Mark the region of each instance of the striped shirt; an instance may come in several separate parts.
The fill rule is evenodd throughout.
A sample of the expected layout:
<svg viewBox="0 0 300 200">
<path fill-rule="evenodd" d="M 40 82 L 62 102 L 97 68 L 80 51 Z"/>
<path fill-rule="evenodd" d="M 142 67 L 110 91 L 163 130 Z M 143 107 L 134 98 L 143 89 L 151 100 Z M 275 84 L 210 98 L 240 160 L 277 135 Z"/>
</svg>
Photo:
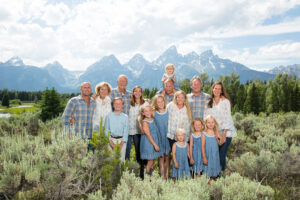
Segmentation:
<svg viewBox="0 0 300 200">
<path fill-rule="evenodd" d="M 187 95 L 188 101 L 189 102 L 193 117 L 193 119 L 195 118 L 199 118 L 203 120 L 203 118 L 205 106 L 208 102 L 210 95 L 202 92 L 201 91 L 200 95 L 196 96 L 192 93 L 191 93 Z"/>
<path fill-rule="evenodd" d="M 112 88 L 111 95 L 111 100 L 113 101 L 115 98 L 120 97 L 123 99 L 124 106 L 123 107 L 123 112 L 128 115 L 129 115 L 130 103 L 130 92 L 126 90 L 126 92 L 125 93 L 121 93 L 118 88 L 114 88 L 113 90 Z"/>
<path fill-rule="evenodd" d="M 67 105 L 62 116 L 62 119 L 63 123 L 68 129 L 69 134 L 71 134 L 75 133 L 76 137 L 79 133 L 83 139 L 88 138 L 90 139 L 92 135 L 92 125 L 94 110 L 96 106 L 95 99 L 94 101 L 91 97 L 90 100 L 90 105 L 83 99 L 81 95 L 79 95 L 79 96 L 71 98 L 67 104 Z M 75 123 L 73 124 L 69 122 L 71 118 L 75 119 Z"/>
</svg>

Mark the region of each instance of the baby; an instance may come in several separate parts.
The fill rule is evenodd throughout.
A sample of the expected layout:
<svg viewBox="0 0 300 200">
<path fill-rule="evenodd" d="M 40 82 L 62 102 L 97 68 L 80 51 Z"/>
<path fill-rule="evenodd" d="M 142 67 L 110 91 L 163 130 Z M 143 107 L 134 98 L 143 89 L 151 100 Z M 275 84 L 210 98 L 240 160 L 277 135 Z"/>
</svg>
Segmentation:
<svg viewBox="0 0 300 200">
<path fill-rule="evenodd" d="M 161 82 L 162 80 L 162 86 L 160 92 L 161 90 L 163 95 L 164 86 L 164 83 L 168 78 L 173 80 L 174 84 L 174 92 L 177 92 L 175 91 L 180 90 L 176 82 L 175 67 L 174 65 L 169 63 L 165 67 L 165 74 L 164 72 Z"/>
</svg>

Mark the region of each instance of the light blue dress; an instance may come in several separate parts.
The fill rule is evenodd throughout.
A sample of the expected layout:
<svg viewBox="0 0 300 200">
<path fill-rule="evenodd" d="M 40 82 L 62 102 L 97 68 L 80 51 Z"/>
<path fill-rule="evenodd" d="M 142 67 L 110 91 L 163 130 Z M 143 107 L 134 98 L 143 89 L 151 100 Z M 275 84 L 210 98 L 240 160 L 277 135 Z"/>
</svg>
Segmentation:
<svg viewBox="0 0 300 200">
<path fill-rule="evenodd" d="M 191 166 L 191 170 L 194 171 L 195 174 L 198 174 L 203 171 L 203 161 L 201 147 L 201 134 L 200 136 L 196 136 L 193 134 L 192 133 L 193 140 L 193 144 L 192 155 L 194 162 L 195 163 Z"/>
<path fill-rule="evenodd" d="M 190 178 L 190 169 L 188 159 L 188 146 L 186 142 L 184 146 L 182 146 L 178 145 L 177 141 L 174 145 L 176 145 L 176 160 L 179 166 L 179 169 L 175 168 L 174 160 L 173 159 L 172 170 L 172 178 Z"/>
<path fill-rule="evenodd" d="M 208 163 L 207 165 L 203 165 L 204 167 L 203 171 L 206 176 L 209 177 L 217 177 L 219 174 L 221 170 L 219 154 L 219 148 L 216 137 L 213 135 L 208 135 L 207 133 L 203 132 L 203 133 L 205 137 L 205 153 Z"/>
<path fill-rule="evenodd" d="M 160 113 L 156 111 L 155 113 L 154 120 L 158 128 L 159 131 L 160 145 L 161 143 L 160 150 L 163 155 L 169 155 L 170 153 L 170 146 L 169 142 L 167 138 L 168 124 L 168 118 L 169 114 L 167 110 L 163 113 Z"/>
<path fill-rule="evenodd" d="M 159 151 L 157 152 L 154 147 L 150 142 L 145 134 L 142 134 L 141 137 L 140 145 L 141 159 L 146 160 L 153 160 L 161 156 L 163 154 Z M 149 127 L 150 134 L 153 139 L 158 146 L 160 147 L 159 134 L 159 132 L 155 122 L 154 121 L 153 119 L 152 121 L 142 120 L 148 123 Z"/>
</svg>

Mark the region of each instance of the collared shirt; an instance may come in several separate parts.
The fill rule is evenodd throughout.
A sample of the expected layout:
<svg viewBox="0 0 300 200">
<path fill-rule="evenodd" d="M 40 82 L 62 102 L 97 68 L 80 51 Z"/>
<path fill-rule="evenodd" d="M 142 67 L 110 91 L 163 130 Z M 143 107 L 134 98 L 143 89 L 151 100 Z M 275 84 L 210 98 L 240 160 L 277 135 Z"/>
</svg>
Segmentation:
<svg viewBox="0 0 300 200">
<path fill-rule="evenodd" d="M 111 95 L 111 100 L 113 101 L 115 98 L 120 97 L 123 99 L 124 104 L 123 108 L 123 112 L 128 115 L 129 115 L 130 103 L 130 92 L 126 90 L 125 93 L 121 93 L 118 88 L 114 88 L 113 90 L 112 88 Z"/>
<path fill-rule="evenodd" d="M 172 101 L 174 97 L 174 93 L 173 95 L 169 95 L 165 94 L 164 96 L 166 103 L 167 104 L 171 102 L 172 102 Z"/>
<path fill-rule="evenodd" d="M 107 135 L 109 131 L 110 133 L 110 139 L 113 137 L 122 137 L 121 140 L 122 141 L 127 142 L 128 138 L 129 130 L 129 124 L 128 117 L 126 114 L 122 113 L 118 114 L 114 112 L 110 112 L 106 117 L 105 124 L 105 134 Z"/>
<path fill-rule="evenodd" d="M 191 93 L 187 95 L 188 101 L 189 102 L 193 117 L 193 119 L 195 118 L 199 118 L 203 120 L 204 111 L 205 107 L 208 102 L 210 95 L 202 92 L 199 94 L 201 95 L 195 96 L 194 93 Z"/>
<path fill-rule="evenodd" d="M 94 101 L 91 97 L 90 100 L 90 104 L 89 104 L 83 99 L 81 95 L 79 95 L 79 96 L 71 98 L 67 104 L 67 105 L 62 116 L 62 120 L 65 126 L 68 127 L 69 134 L 71 134 L 75 133 L 76 137 L 79 133 L 83 139 L 88 138 L 90 139 L 92 135 L 92 122 L 93 118 L 94 110 L 96 106 L 95 99 Z M 73 124 L 69 123 L 71 118 L 75 119 L 75 123 Z"/>
</svg>

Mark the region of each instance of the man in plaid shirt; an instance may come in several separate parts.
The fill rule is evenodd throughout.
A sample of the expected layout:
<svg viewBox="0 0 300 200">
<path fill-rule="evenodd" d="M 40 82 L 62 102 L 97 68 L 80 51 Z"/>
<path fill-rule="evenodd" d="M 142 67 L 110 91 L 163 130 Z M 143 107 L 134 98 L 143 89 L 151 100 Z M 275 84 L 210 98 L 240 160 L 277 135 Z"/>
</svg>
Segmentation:
<svg viewBox="0 0 300 200">
<path fill-rule="evenodd" d="M 130 103 L 130 92 L 126 90 L 126 89 L 128 82 L 128 78 L 124 75 L 120 75 L 118 78 L 117 82 L 118 86 L 117 88 L 112 89 L 111 94 L 111 99 L 113 100 L 118 97 L 121 97 L 124 103 L 123 109 L 123 113 L 129 115 Z"/>
<path fill-rule="evenodd" d="M 62 116 L 62 120 L 65 127 L 68 131 L 69 135 L 69 139 L 71 137 L 73 133 L 77 136 L 77 135 L 81 135 L 82 139 L 87 139 L 85 138 L 91 139 L 92 133 L 92 122 L 94 110 L 96 105 L 95 100 L 93 100 L 90 96 L 92 89 L 91 90 L 91 85 L 89 82 L 85 82 L 81 84 L 80 92 L 81 90 L 81 95 L 71 98 L 67 104 L 67 105 Z"/>
<path fill-rule="evenodd" d="M 205 107 L 209 99 L 210 95 L 203 92 L 201 92 L 202 86 L 202 82 L 199 76 L 195 76 L 191 79 L 190 83 L 191 89 L 192 87 L 193 92 L 187 95 L 188 101 L 190 105 L 191 110 L 193 115 L 193 119 L 198 118 L 202 119 L 203 121 L 203 116 Z"/>
</svg>

